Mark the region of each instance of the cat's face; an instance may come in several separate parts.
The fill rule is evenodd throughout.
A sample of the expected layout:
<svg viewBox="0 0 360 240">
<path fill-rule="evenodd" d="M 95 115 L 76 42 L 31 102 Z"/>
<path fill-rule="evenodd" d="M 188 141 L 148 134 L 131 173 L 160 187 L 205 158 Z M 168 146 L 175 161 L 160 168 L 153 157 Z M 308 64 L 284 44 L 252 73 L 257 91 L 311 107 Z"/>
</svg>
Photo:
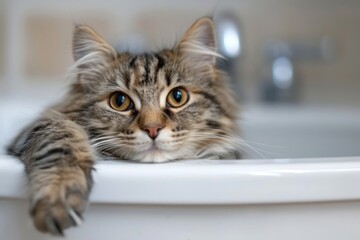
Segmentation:
<svg viewBox="0 0 360 240">
<path fill-rule="evenodd" d="M 155 53 L 136 55 L 125 53 L 117 53 L 97 35 L 90 29 L 86 27 L 79 27 L 75 33 L 74 48 L 78 81 L 74 86 L 71 99 L 74 105 L 79 106 L 81 113 L 74 118 L 88 130 L 93 146 L 99 151 L 118 158 L 146 162 L 162 162 L 170 160 L 190 158 L 195 159 L 210 154 L 220 154 L 233 150 L 236 143 L 234 138 L 236 109 L 234 100 L 226 88 L 224 80 L 215 67 L 215 42 L 213 25 L 210 19 L 201 19 L 193 25 L 180 42 L 176 48 Z"/>
</svg>

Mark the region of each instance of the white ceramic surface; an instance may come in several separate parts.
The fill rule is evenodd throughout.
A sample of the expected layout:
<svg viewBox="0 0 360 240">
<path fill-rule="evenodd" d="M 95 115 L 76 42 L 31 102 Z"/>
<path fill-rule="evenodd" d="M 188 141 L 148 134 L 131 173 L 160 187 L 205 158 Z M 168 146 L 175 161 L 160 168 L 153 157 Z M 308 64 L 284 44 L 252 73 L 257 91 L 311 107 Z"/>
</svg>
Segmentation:
<svg viewBox="0 0 360 240">
<path fill-rule="evenodd" d="M 124 162 L 101 162 L 96 165 L 95 185 L 85 217 L 85 221 L 82 226 L 68 230 L 66 239 L 75 240 L 108 239 L 135 240 L 185 240 L 190 239 L 221 240 L 234 239 L 257 240 L 294 240 L 313 239 L 336 240 L 340 239 L 353 240 L 360 240 L 360 186 L 360 155 L 359 151 L 360 141 L 359 110 L 325 110 L 321 112 L 313 108 L 295 108 L 285 107 L 275 108 L 251 107 L 249 111 L 245 109 L 242 125 L 244 129 L 244 136 L 253 147 L 260 148 L 263 157 L 268 158 L 268 150 L 284 156 L 274 159 L 230 160 L 221 161 L 195 160 L 161 164 L 140 164 Z M 27 213 L 26 186 L 22 165 L 14 158 L 0 154 L 0 239 L 13 240 L 30 240 L 57 239 L 35 232 Z M 22 115 L 0 107 L 0 114 L 8 113 L 6 125 L 1 124 L 0 135 L 6 139 L 25 122 Z M 249 154 L 259 158 L 258 153 L 252 152 L 248 149 Z M 293 158 L 297 156 L 305 156 L 301 159 Z M 324 156 L 325 158 L 308 158 Z M 33 111 L 28 113 L 29 119 Z"/>
</svg>

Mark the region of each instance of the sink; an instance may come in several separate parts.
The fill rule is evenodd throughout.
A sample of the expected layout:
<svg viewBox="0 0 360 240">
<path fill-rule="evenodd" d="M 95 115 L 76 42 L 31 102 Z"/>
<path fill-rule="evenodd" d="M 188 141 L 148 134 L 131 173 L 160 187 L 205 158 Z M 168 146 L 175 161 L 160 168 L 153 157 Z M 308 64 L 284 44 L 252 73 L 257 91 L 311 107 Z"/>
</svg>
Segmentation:
<svg viewBox="0 0 360 240">
<path fill-rule="evenodd" d="M 253 106 L 245 106 L 240 124 L 243 138 L 250 146 L 245 147 L 245 158 L 263 158 L 267 159 L 280 158 L 308 158 L 329 157 L 360 156 L 360 109 L 346 108 L 321 107 L 294 105 L 255 105 Z"/>
</svg>

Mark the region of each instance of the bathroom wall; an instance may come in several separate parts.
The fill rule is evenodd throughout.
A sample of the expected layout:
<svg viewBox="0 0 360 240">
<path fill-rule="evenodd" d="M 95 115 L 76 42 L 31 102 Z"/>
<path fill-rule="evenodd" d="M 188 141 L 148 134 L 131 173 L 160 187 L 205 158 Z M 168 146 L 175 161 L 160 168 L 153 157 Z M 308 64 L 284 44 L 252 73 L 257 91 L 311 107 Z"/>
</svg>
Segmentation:
<svg viewBox="0 0 360 240">
<path fill-rule="evenodd" d="M 4 33 L 5 33 L 6 21 L 6 10 L 5 2 L 1 1 L 0 2 L 0 82 L 1 80 L 1 75 L 2 77 L 4 73 L 5 55 L 5 41 L 6 37 Z"/>
<path fill-rule="evenodd" d="M 178 1 L 159 0 L 155 2 L 143 0 L 135 1 L 116 0 L 102 1 L 81 1 L 11 0 L 1 0 L 0 5 L 0 79 L 1 95 L 31 94 L 51 98 L 64 84 L 64 74 L 72 62 L 71 49 L 71 35 L 74 23 L 83 23 L 91 25 L 108 40 L 119 48 L 141 45 L 152 49 L 163 46 L 172 46 L 184 30 L 199 16 L 208 15 L 220 9 L 230 9 L 240 18 L 243 41 L 243 54 L 238 66 L 239 80 L 243 89 L 245 100 L 253 102 L 259 99 L 259 81 L 263 78 L 264 64 L 263 45 L 270 40 L 280 40 L 292 43 L 302 43 L 314 46 L 318 44 L 323 37 L 327 37 L 333 41 L 335 54 L 331 59 L 311 59 L 295 62 L 296 78 L 300 84 L 300 102 L 306 104 L 322 104 L 348 106 L 353 105 L 357 106 L 360 102 L 360 30 L 358 26 L 360 21 L 360 2 L 351 0 L 338 1 L 330 0 L 297 0 L 278 0 L 256 1 L 251 0 L 227 1 L 192 1 L 188 0 Z"/>
<path fill-rule="evenodd" d="M 297 1 L 297 4 L 293 1 L 278 1 L 273 5 L 269 3 L 241 10 L 240 15 L 243 19 L 246 55 L 244 61 L 243 75 L 249 89 L 256 87 L 250 83 L 261 77 L 262 57 L 262 48 L 265 42 L 270 39 L 278 39 L 290 42 L 311 43 L 315 45 L 324 36 L 328 37 L 334 41 L 335 55 L 331 60 L 308 60 L 295 63 L 301 92 L 300 98 L 304 103 L 325 104 L 360 105 L 360 99 L 360 47 L 360 30 L 358 26 L 360 19 L 360 2 L 352 1 Z"/>
</svg>

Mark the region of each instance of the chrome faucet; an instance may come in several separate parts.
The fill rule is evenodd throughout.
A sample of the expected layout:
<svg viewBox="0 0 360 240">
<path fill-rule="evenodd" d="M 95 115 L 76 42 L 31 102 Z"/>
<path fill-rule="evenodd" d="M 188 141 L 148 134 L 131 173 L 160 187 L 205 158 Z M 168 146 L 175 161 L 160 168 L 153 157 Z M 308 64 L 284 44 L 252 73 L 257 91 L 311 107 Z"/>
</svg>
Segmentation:
<svg viewBox="0 0 360 240">
<path fill-rule="evenodd" d="M 214 19 L 217 35 L 218 52 L 224 57 L 217 60 L 217 66 L 222 70 L 228 73 L 230 77 L 230 82 L 231 86 L 235 93 L 237 97 L 241 98 L 243 96 L 238 74 L 239 70 L 239 62 L 241 54 L 243 49 L 242 40 L 239 21 L 235 15 L 230 12 L 224 11 L 214 15 Z"/>
<path fill-rule="evenodd" d="M 297 71 L 295 64 L 301 61 L 332 60 L 335 56 L 335 47 L 333 41 L 325 36 L 319 43 L 315 44 L 293 43 L 292 44 L 279 41 L 270 41 L 265 44 L 264 53 L 264 73 L 262 77 L 260 86 L 261 100 L 268 102 L 295 102 L 299 101 L 300 95 L 300 88 L 301 80 Z"/>
<path fill-rule="evenodd" d="M 295 69 L 293 59 L 293 53 L 289 45 L 281 42 L 272 42 L 267 44 L 265 48 L 265 58 L 264 75 L 262 80 L 261 89 L 261 97 L 263 101 L 268 102 L 296 102 L 298 98 L 298 87 L 295 87 L 298 83 L 294 73 Z"/>
</svg>

